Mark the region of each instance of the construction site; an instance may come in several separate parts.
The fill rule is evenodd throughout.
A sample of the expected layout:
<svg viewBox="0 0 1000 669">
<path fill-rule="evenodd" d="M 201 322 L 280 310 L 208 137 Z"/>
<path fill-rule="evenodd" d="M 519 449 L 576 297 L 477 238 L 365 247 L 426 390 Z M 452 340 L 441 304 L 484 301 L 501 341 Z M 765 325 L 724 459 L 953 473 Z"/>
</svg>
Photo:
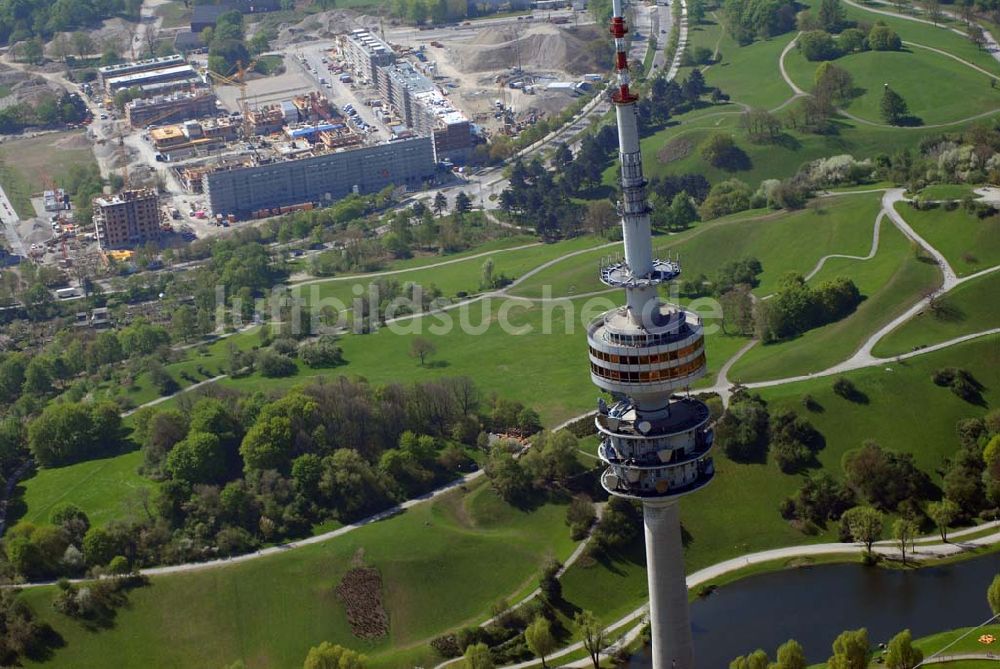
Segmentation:
<svg viewBox="0 0 1000 669">
<path fill-rule="evenodd" d="M 18 220 L 11 228 L 9 251 L 70 270 L 74 267 L 130 260 L 135 249 L 153 243 L 160 248 L 211 235 L 237 222 L 327 205 L 352 193 L 374 193 L 391 186 L 399 193 L 465 181 L 462 167 L 472 160 L 476 146 L 500 134 L 513 136 L 540 119 L 557 113 L 601 81 L 602 36 L 584 11 L 561 10 L 419 29 L 344 10 L 333 10 L 281 28 L 268 56 L 283 62 L 269 77 L 254 72 L 256 59 L 221 75 L 208 70 L 205 54 L 173 55 L 98 67 L 95 79 L 78 85 L 94 120 L 77 139 L 91 151 L 105 179 L 116 177 L 119 188 L 92 201 L 94 225 L 78 230 L 74 211 L 50 183 L 34 202 L 35 216 Z M 3 81 L 24 101 L 35 92 L 56 93 L 55 77 L 33 78 L 11 71 Z"/>
</svg>

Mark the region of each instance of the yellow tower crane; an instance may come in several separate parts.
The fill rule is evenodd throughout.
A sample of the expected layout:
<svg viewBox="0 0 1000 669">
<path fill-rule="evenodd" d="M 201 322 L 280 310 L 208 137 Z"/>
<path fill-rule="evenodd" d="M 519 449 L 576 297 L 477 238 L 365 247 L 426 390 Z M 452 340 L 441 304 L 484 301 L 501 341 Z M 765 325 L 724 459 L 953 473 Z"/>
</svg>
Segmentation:
<svg viewBox="0 0 1000 669">
<path fill-rule="evenodd" d="M 247 71 L 252 70 L 258 61 L 254 58 L 245 68 L 241 60 L 237 62 L 235 74 L 232 76 L 221 75 L 209 69 L 205 70 L 206 75 L 216 82 L 236 86 L 240 88 L 240 95 L 239 99 L 243 122 L 244 139 L 248 139 L 252 134 L 252 129 L 250 121 L 249 109 L 247 101 L 245 76 Z"/>
</svg>

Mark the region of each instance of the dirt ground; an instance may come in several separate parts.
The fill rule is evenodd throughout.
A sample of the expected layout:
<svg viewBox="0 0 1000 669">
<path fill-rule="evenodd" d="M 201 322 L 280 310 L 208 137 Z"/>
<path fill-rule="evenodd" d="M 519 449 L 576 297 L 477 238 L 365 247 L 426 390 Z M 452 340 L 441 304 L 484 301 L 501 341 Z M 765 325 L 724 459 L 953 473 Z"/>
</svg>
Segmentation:
<svg viewBox="0 0 1000 669">
<path fill-rule="evenodd" d="M 307 93 L 316 90 L 315 84 L 297 67 L 288 66 L 285 73 L 276 76 L 255 78 L 248 77 L 246 83 L 248 101 L 251 108 L 257 108 L 290 99 L 296 95 Z M 215 93 L 224 107 L 230 111 L 239 111 L 239 88 L 235 86 L 215 86 Z M 286 56 L 286 61 L 290 56 Z"/>
<path fill-rule="evenodd" d="M 438 82 L 451 92 L 453 101 L 473 120 L 490 125 L 496 99 L 520 116 L 531 113 L 547 116 L 557 113 L 574 100 L 571 92 L 546 90 L 547 84 L 557 81 L 579 82 L 583 74 L 603 71 L 601 63 L 606 54 L 603 32 L 592 24 L 574 26 L 534 21 L 528 24 L 492 26 L 479 30 L 466 30 L 439 34 L 429 41 L 418 34 L 400 40 L 406 47 L 425 43 L 425 54 L 437 67 Z M 533 86 L 533 94 L 501 85 L 497 79 L 512 77 Z M 513 73 L 519 65 L 521 74 Z M 431 45 L 431 41 L 442 46 Z"/>
</svg>

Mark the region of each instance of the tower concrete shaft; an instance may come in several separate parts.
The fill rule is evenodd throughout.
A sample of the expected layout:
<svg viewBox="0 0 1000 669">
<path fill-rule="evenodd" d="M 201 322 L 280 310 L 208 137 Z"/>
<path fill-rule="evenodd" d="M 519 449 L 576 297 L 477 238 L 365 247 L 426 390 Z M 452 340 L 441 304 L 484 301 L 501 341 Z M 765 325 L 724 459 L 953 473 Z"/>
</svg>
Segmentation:
<svg viewBox="0 0 1000 669">
<path fill-rule="evenodd" d="M 678 503 L 671 501 L 666 503 L 648 502 L 643 503 L 643 515 L 649 591 L 649 615 L 651 630 L 656 630 L 651 636 L 652 665 L 656 669 L 689 669 L 694 666 L 694 655 L 688 604 L 688 593 L 684 568 L 682 543 Z"/>
<path fill-rule="evenodd" d="M 637 114 L 637 97 L 631 92 L 625 41 L 626 29 L 621 0 L 614 0 L 611 33 L 614 39 L 617 85 L 612 95 L 618 123 L 621 197 L 620 208 L 625 260 L 603 262 L 600 271 L 602 283 L 625 290 L 625 306 L 610 310 L 589 324 L 587 332 L 592 382 L 613 397 L 614 405 L 600 398 L 595 425 L 601 436 L 599 456 L 608 466 L 600 480 L 610 495 L 642 502 L 647 557 L 653 669 L 693 669 L 694 662 L 677 498 L 706 486 L 715 474 L 710 452 L 714 439 L 708 407 L 697 399 L 674 396 L 706 373 L 703 324 L 696 314 L 660 300 L 658 287 L 675 279 L 681 271 L 678 261 L 653 257 L 650 210 L 646 197 Z"/>
</svg>

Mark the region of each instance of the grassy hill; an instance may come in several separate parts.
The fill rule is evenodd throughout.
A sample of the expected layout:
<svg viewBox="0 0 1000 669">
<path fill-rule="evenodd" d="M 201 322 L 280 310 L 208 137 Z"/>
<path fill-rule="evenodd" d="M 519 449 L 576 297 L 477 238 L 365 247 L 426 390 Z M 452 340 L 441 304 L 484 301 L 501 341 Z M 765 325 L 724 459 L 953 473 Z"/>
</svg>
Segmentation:
<svg viewBox="0 0 1000 669">
<path fill-rule="evenodd" d="M 875 347 L 874 354 L 886 357 L 908 352 L 918 347 L 930 345 L 965 335 L 1000 327 L 1000 302 L 996 298 L 1000 289 L 1000 270 L 969 281 L 942 297 L 935 308 L 926 309 L 892 332 Z"/>
</svg>

